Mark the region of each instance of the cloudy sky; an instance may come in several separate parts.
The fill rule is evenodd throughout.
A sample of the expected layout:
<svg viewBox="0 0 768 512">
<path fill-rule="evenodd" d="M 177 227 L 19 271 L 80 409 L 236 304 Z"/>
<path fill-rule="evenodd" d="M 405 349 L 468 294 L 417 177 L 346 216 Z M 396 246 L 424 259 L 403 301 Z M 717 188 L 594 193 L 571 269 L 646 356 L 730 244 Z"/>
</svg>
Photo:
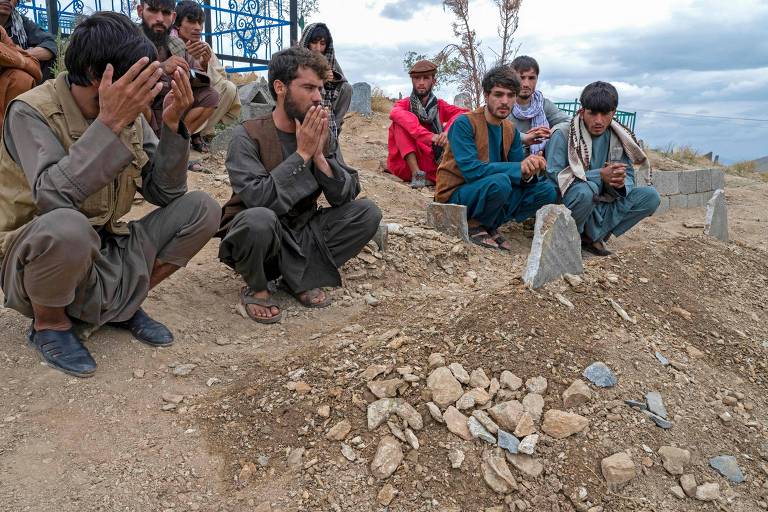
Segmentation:
<svg viewBox="0 0 768 512">
<path fill-rule="evenodd" d="M 768 4 L 763 0 L 647 0 L 643 2 L 607 0 L 523 0 L 516 40 L 520 47 L 518 53 L 534 56 L 541 66 L 539 89 L 553 101 L 575 99 L 585 84 L 598 79 L 612 82 L 620 90 L 620 109 L 638 112 L 636 132 L 653 147 L 689 145 L 703 152 L 713 151 L 727 162 L 768 156 Z M 325 21 L 332 30 L 338 60 L 351 82 L 365 81 L 382 88 L 389 96 L 408 95 L 411 87 L 401 61 L 408 50 L 432 55 L 454 40 L 451 29 L 452 16 L 443 10 L 441 0 L 320 0 L 320 11 L 308 21 Z M 492 0 L 470 0 L 470 14 L 489 62 L 500 41 L 496 33 L 497 14 Z M 450 101 L 456 90 L 444 86 L 437 94 Z"/>
</svg>

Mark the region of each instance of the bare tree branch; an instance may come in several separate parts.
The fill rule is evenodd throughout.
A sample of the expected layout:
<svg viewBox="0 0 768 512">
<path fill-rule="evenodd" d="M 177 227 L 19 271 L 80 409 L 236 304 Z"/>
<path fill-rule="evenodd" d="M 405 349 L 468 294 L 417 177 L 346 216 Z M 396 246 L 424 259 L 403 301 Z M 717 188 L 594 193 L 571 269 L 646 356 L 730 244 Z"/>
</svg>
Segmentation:
<svg viewBox="0 0 768 512">
<path fill-rule="evenodd" d="M 511 61 L 516 50 L 512 52 L 512 45 L 514 40 L 513 35 L 518 27 L 519 19 L 518 15 L 522 0 L 494 0 L 499 10 L 500 22 L 498 29 L 498 34 L 501 39 L 501 50 L 498 62 L 501 65 L 507 64 Z"/>
</svg>

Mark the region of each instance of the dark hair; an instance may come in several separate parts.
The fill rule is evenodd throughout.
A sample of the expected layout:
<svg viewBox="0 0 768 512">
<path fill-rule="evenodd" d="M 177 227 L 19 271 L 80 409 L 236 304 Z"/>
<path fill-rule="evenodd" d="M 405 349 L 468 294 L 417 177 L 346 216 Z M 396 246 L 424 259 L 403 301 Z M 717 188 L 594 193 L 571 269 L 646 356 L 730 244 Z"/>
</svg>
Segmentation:
<svg viewBox="0 0 768 512">
<path fill-rule="evenodd" d="M 183 0 L 177 4 L 175 9 L 176 17 L 174 24 L 176 27 L 180 27 L 183 20 L 187 20 L 191 22 L 198 22 L 203 23 L 205 19 L 205 14 L 203 9 L 200 4 L 193 0 Z"/>
<path fill-rule="evenodd" d="M 65 55 L 65 63 L 70 83 L 81 86 L 90 86 L 93 80 L 100 80 L 107 64 L 111 63 L 114 69 L 113 80 L 120 79 L 140 58 L 147 56 L 151 62 L 157 60 L 157 51 L 153 44 L 145 37 L 137 26 L 126 15 L 108 11 L 101 11 L 86 17 L 77 25 L 70 36 Z"/>
<path fill-rule="evenodd" d="M 308 38 L 308 43 L 314 43 L 321 39 L 321 38 L 325 40 L 326 44 L 329 45 L 332 43 L 332 38 L 329 30 L 325 24 L 320 23 L 313 29 L 309 39 Z"/>
<path fill-rule="evenodd" d="M 537 62 L 534 58 L 527 56 L 519 56 L 514 59 L 511 64 L 512 68 L 519 73 L 529 70 L 533 70 L 538 77 L 539 73 L 539 66 Z"/>
<path fill-rule="evenodd" d="M 595 112 L 602 113 L 607 113 L 616 110 L 618 106 L 618 93 L 615 87 L 609 83 L 600 81 L 596 81 L 586 86 L 582 92 L 580 98 L 582 108 Z"/>
<path fill-rule="evenodd" d="M 141 3 L 145 6 L 158 10 L 167 10 L 174 11 L 175 7 L 175 0 L 141 0 Z"/>
<path fill-rule="evenodd" d="M 287 86 L 296 78 L 299 67 L 308 68 L 315 72 L 320 79 L 325 80 L 326 73 L 331 69 L 326 59 L 321 55 L 302 47 L 292 47 L 280 51 L 272 55 L 269 66 L 268 73 L 268 81 L 270 92 L 273 98 L 278 99 L 273 85 L 276 80 L 279 80 Z"/>
<path fill-rule="evenodd" d="M 514 91 L 517 95 L 520 90 L 520 82 L 517 74 L 509 65 L 501 65 L 493 68 L 486 73 L 482 80 L 482 87 L 485 94 L 489 94 L 494 86 L 502 87 Z"/>
</svg>

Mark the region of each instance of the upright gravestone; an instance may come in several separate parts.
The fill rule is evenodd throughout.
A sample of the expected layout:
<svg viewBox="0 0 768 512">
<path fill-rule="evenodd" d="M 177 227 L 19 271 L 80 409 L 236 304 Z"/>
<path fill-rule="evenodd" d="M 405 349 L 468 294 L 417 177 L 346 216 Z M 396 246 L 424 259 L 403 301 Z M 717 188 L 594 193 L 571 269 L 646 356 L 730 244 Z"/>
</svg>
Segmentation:
<svg viewBox="0 0 768 512">
<path fill-rule="evenodd" d="M 427 207 L 427 225 L 439 231 L 456 237 L 466 242 L 470 241 L 468 233 L 468 227 L 466 206 L 461 205 L 432 202 Z"/>
<path fill-rule="evenodd" d="M 267 81 L 262 76 L 259 79 L 239 87 L 238 93 L 241 103 L 241 112 L 240 119 L 243 121 L 264 115 L 271 112 L 275 104 L 275 102 L 271 95 Z"/>
<path fill-rule="evenodd" d="M 578 274 L 583 273 L 583 265 L 581 253 L 581 241 L 576 224 L 569 211 L 564 205 L 548 205 L 541 208 L 537 211 L 532 245 L 523 276 L 523 281 L 532 288 L 538 288 L 549 282 L 556 280 L 565 274 Z"/>
<path fill-rule="evenodd" d="M 705 222 L 705 226 L 704 233 L 725 242 L 729 242 L 727 207 L 725 193 L 724 189 L 719 189 L 714 192 L 712 198 L 708 201 Z"/>
<path fill-rule="evenodd" d="M 367 83 L 363 82 L 359 82 L 352 85 L 353 90 L 350 111 L 357 112 L 364 115 L 369 115 L 372 113 L 371 104 L 371 86 Z"/>
<path fill-rule="evenodd" d="M 458 93 L 454 98 L 454 105 L 463 108 L 467 109 L 471 109 L 471 100 L 470 96 L 466 93 Z"/>
</svg>

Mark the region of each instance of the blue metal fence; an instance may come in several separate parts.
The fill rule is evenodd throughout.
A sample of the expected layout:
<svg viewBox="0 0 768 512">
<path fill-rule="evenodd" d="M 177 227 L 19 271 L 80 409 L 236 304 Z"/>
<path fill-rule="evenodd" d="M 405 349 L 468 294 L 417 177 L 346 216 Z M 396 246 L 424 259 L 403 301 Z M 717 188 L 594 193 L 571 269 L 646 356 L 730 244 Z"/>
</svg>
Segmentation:
<svg viewBox="0 0 768 512">
<path fill-rule="evenodd" d="M 272 53 L 284 47 L 286 40 L 291 44 L 297 39 L 296 0 L 201 0 L 201 6 L 206 12 L 205 32 L 203 36 L 222 62 L 233 72 L 265 70 Z M 59 33 L 64 37 L 70 34 L 77 22 L 78 17 L 102 10 L 108 10 L 125 14 L 138 23 L 136 8 L 137 0 L 69 0 L 67 4 L 57 0 L 20 0 L 17 8 L 20 13 L 35 21 L 39 25 L 54 34 Z M 290 31 L 289 39 L 284 33 L 287 27 Z M 286 17 L 286 5 L 290 13 Z"/>
<path fill-rule="evenodd" d="M 615 119 L 633 132 L 635 131 L 636 116 L 636 112 L 630 112 L 617 110 L 614 117 Z M 556 102 L 555 105 L 565 112 L 573 116 L 581 107 L 578 99 L 576 99 L 572 102 Z"/>
</svg>

